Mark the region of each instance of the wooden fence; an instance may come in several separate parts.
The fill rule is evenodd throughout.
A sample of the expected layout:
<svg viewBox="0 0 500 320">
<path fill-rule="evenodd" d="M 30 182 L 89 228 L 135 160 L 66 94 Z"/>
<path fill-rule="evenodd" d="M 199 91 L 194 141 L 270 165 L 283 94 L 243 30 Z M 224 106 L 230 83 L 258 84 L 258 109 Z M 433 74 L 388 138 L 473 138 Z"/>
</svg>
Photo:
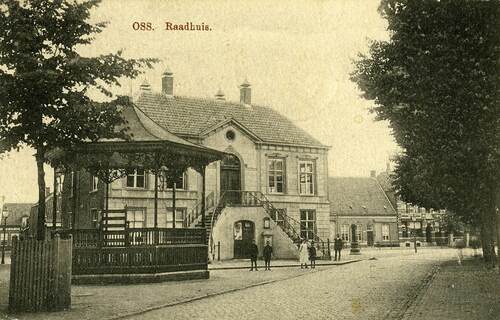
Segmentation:
<svg viewBox="0 0 500 320">
<path fill-rule="evenodd" d="M 9 291 L 9 311 L 13 312 L 22 311 L 53 311 L 66 309 L 70 307 L 71 303 L 71 270 L 72 242 L 71 238 L 64 240 L 57 235 L 53 239 L 42 241 L 32 239 L 24 240 L 20 240 L 16 237 L 13 238 L 11 258 L 10 288 Z"/>
</svg>

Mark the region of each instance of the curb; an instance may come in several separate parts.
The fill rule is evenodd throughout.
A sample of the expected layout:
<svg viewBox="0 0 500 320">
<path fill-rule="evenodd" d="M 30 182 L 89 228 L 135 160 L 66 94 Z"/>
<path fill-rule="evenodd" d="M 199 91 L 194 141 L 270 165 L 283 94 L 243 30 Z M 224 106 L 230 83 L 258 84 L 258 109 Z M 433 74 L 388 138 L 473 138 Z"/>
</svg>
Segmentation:
<svg viewBox="0 0 500 320">
<path fill-rule="evenodd" d="M 412 316 L 416 307 L 420 304 L 425 294 L 435 278 L 441 269 L 441 267 L 446 261 L 433 266 L 432 266 L 431 270 L 424 276 L 419 285 L 415 288 L 414 293 L 410 296 L 408 296 L 406 300 L 402 302 L 403 308 L 396 310 L 391 310 L 386 313 L 385 319 L 409 320 Z"/>
<path fill-rule="evenodd" d="M 231 289 L 223 291 L 200 296 L 172 303 L 168 303 L 147 308 L 138 311 L 120 315 L 113 317 L 105 319 L 107 320 L 112 320 L 125 319 L 144 314 L 148 312 L 180 305 L 222 295 L 239 291 L 261 286 L 278 282 L 283 281 L 291 280 L 300 277 L 311 274 L 312 273 L 304 273 L 289 278 L 283 279 L 270 280 L 253 284 L 238 288 Z M 364 261 L 362 258 L 358 260 L 354 260 L 346 261 L 341 264 L 330 264 L 333 265 L 344 265 L 352 263 Z M 227 268 L 240 269 L 248 269 L 248 267 L 229 267 Z M 323 272 L 327 270 L 319 270 L 316 272 Z M 288 267 L 292 265 L 280 266 L 283 267 Z M 324 266 L 328 264 L 322 264 Z M 298 266 L 300 267 L 300 263 Z"/>
<path fill-rule="evenodd" d="M 343 261 L 336 263 L 333 262 L 329 263 L 318 263 L 317 262 L 316 267 L 326 266 L 330 266 L 343 265 L 361 261 L 369 259 L 369 258 L 365 259 L 358 259 Z M 249 269 L 249 266 L 229 266 L 227 267 L 209 267 L 208 269 L 209 271 L 216 270 L 230 270 L 245 269 Z M 280 265 L 270 266 L 273 268 L 280 268 L 294 267 L 298 267 L 302 266 L 299 264 L 289 264 L 287 265 Z M 266 267 L 262 265 L 257 267 Z"/>
</svg>

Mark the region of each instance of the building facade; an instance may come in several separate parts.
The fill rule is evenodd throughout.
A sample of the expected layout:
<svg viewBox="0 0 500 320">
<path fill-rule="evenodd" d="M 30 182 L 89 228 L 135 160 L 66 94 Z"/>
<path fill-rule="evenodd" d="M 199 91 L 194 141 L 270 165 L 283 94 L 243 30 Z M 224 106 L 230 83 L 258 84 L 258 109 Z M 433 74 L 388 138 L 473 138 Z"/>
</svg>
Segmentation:
<svg viewBox="0 0 500 320">
<path fill-rule="evenodd" d="M 296 237 L 327 240 L 330 232 L 330 203 L 328 199 L 328 148 L 271 108 L 252 104 L 252 92 L 250 84 L 246 81 L 240 86 L 240 102 L 228 102 L 220 90 L 213 99 L 175 96 L 173 92 L 173 74 L 168 69 L 162 76 L 162 92 L 153 92 L 147 83 L 142 84 L 140 94 L 134 101 L 135 106 L 150 120 L 171 133 L 192 143 L 225 152 L 228 156 L 223 160 L 207 165 L 205 182 L 197 171 L 188 169 L 178 177 L 175 187 L 175 215 L 172 209 L 174 186 L 160 179 L 158 197 L 158 227 L 192 227 L 200 223 L 186 218 L 199 208 L 202 187 L 206 189 L 207 212 L 224 202 L 224 206 L 209 225 L 212 236 L 211 243 L 219 246 L 222 259 L 245 257 L 248 244 L 255 240 L 261 249 L 267 240 L 273 243 L 275 256 L 284 258 L 297 256 Z M 140 168 L 128 169 L 126 176 L 112 182 L 108 190 L 109 209 L 127 209 L 127 217 L 130 227 L 153 227 L 155 175 Z M 63 205 L 69 214 L 63 224 L 69 227 L 72 216 L 76 228 L 97 228 L 104 205 L 104 184 L 96 177 L 84 172 L 65 174 L 65 191 L 68 195 Z"/>
<path fill-rule="evenodd" d="M 329 189 L 331 205 L 331 238 L 338 234 L 347 243 L 352 242 L 351 226 L 356 224 L 356 235 L 358 243 L 362 245 L 373 246 L 398 246 L 398 222 L 397 211 L 392 205 L 389 199 L 375 177 L 334 177 L 329 179 Z"/>
<path fill-rule="evenodd" d="M 436 210 L 431 208 L 427 209 L 413 204 L 402 201 L 396 194 L 392 185 L 391 171 L 388 163 L 386 171 L 377 175 L 377 180 L 384 190 L 387 196 L 396 208 L 398 215 L 398 236 L 402 246 L 410 246 L 413 241 L 418 245 L 442 244 L 447 242 L 446 238 L 447 236 L 445 231 L 442 227 L 443 221 L 446 215 L 446 210 L 442 209 Z"/>
</svg>

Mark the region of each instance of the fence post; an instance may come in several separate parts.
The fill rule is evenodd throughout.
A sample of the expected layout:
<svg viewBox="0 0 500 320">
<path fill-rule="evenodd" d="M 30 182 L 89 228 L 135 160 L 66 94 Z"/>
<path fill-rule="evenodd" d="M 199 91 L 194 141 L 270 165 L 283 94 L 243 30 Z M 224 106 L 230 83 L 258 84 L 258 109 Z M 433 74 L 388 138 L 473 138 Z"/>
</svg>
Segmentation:
<svg viewBox="0 0 500 320">
<path fill-rule="evenodd" d="M 220 241 L 218 241 L 217 248 L 218 246 L 217 252 L 217 256 L 218 256 L 217 260 L 220 261 Z"/>
<path fill-rule="evenodd" d="M 327 240 L 327 247 L 328 259 L 331 260 L 331 256 L 330 241 L 328 237 Z"/>
<path fill-rule="evenodd" d="M 129 226 L 129 222 L 128 220 L 125 224 L 125 238 L 124 236 L 125 243 L 125 247 L 130 247 L 130 236 L 129 232 L 130 234 Z"/>
<path fill-rule="evenodd" d="M 10 283 L 9 294 L 9 309 L 13 310 L 17 309 L 15 307 L 15 295 L 17 295 L 16 288 L 18 287 L 18 283 L 16 281 L 18 280 L 17 273 L 18 267 L 17 269 L 18 247 L 18 240 L 16 235 L 12 238 L 11 261 Z"/>
</svg>

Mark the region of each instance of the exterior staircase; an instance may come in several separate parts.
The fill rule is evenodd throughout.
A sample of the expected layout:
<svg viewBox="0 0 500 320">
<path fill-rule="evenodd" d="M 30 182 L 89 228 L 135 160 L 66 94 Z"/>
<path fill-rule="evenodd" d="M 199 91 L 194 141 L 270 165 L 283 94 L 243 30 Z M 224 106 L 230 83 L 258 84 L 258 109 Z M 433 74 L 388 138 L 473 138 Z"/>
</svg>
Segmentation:
<svg viewBox="0 0 500 320">
<path fill-rule="evenodd" d="M 274 221 L 287 235 L 295 244 L 300 245 L 302 240 L 300 234 L 297 228 L 300 228 L 300 221 L 294 219 L 281 210 L 275 208 L 271 201 L 260 191 L 226 191 L 219 199 L 216 205 L 205 214 L 205 225 L 207 232 L 207 242 L 210 246 L 210 250 L 214 250 L 215 246 L 212 236 L 212 231 L 220 214 L 227 205 L 233 206 L 240 206 L 244 207 L 253 206 L 263 207 L 266 212 Z M 317 234 L 313 234 L 313 240 L 317 243 L 325 243 Z M 201 220 L 197 226 L 201 228 Z M 230 198 L 230 202 L 226 201 Z"/>
<path fill-rule="evenodd" d="M 204 220 L 199 219 L 195 226 L 197 228 L 203 228 L 203 221 L 206 229 L 206 243 L 209 244 L 212 230 L 212 224 L 216 222 L 213 220 L 214 216 L 218 216 L 221 213 L 225 206 L 220 205 L 218 206 L 210 209 L 206 212 Z"/>
</svg>

